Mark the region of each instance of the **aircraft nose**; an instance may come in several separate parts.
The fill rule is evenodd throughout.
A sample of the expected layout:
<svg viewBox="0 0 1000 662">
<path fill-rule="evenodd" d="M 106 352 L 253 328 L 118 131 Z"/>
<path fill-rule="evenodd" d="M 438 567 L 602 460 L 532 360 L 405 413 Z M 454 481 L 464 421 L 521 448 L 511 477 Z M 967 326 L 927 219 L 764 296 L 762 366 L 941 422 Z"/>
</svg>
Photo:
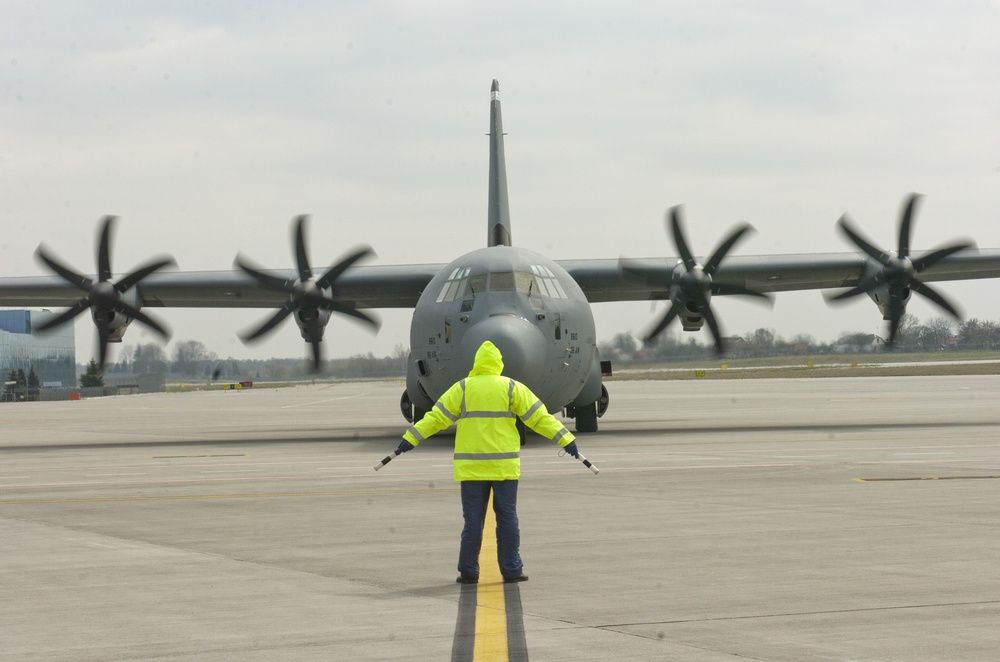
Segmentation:
<svg viewBox="0 0 1000 662">
<path fill-rule="evenodd" d="M 482 321 L 468 330 L 462 340 L 462 359 L 471 369 L 477 351 L 484 341 L 489 340 L 498 348 L 502 356 L 504 367 L 503 374 L 523 383 L 530 385 L 539 383 L 545 363 L 545 338 L 537 327 L 524 318 L 512 315 L 498 315 Z"/>
</svg>

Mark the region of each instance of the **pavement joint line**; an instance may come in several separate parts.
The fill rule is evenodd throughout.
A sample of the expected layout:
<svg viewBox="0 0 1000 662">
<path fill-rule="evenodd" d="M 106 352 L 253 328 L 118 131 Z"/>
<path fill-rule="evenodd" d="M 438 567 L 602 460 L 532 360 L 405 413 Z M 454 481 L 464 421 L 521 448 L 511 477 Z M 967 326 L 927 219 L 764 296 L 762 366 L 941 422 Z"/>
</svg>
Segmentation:
<svg viewBox="0 0 1000 662">
<path fill-rule="evenodd" d="M 1000 479 L 1000 475 L 972 475 L 968 476 L 928 476 L 906 477 L 856 478 L 852 479 L 856 482 L 895 482 L 918 481 L 960 480 L 979 480 Z"/>
<path fill-rule="evenodd" d="M 150 459 L 184 459 L 199 458 L 222 457 L 248 457 L 251 455 L 247 453 L 241 453 L 237 454 L 205 454 L 183 455 L 158 455 L 150 456 Z"/>
<path fill-rule="evenodd" d="M 783 618 L 801 616 L 811 616 L 835 614 L 864 613 L 872 612 L 951 607 L 990 605 L 1000 604 L 1000 600 L 977 601 L 888 606 L 852 609 L 826 610 L 732 616 L 709 618 L 638 622 L 607 624 L 598 624 L 589 626 L 581 625 L 580 628 L 610 629 L 624 627 L 679 624 L 777 618 Z"/>
<path fill-rule="evenodd" d="M 252 493 L 205 495 L 165 495 L 143 496 L 103 497 L 64 499 L 40 499 L 8 500 L 0 501 L 0 505 L 23 505 L 53 503 L 83 503 L 147 501 L 196 500 L 254 498 L 277 498 L 331 496 L 364 496 L 368 495 L 389 496 L 399 494 L 407 494 L 449 492 L 457 492 L 457 488 L 434 488 L 432 489 L 395 490 L 334 491 L 326 492 L 274 493 Z"/>
</svg>

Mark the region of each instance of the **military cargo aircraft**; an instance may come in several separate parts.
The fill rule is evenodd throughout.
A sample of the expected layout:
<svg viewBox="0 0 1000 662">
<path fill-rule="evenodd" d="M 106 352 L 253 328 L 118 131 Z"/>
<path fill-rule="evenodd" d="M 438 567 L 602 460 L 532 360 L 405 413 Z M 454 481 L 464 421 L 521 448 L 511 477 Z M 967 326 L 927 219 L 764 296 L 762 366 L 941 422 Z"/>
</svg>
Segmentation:
<svg viewBox="0 0 1000 662">
<path fill-rule="evenodd" d="M 443 264 L 388 266 L 355 264 L 372 252 L 367 246 L 357 248 L 317 276 L 307 256 L 306 216 L 293 219 L 296 269 L 268 270 L 237 254 L 233 271 L 207 272 L 164 271 L 174 260 L 161 257 L 118 278 L 112 274 L 110 252 L 113 217 L 104 218 L 98 247 L 96 280 L 68 267 L 45 245 L 38 247 L 37 256 L 56 276 L 0 279 L 0 306 L 70 307 L 43 326 L 50 329 L 90 310 L 97 328 L 101 366 L 106 360 L 108 343 L 118 342 L 134 320 L 165 336 L 168 331 L 144 309 L 163 307 L 219 307 L 278 308 L 259 327 L 243 336 L 244 341 L 258 339 L 292 316 L 312 351 L 313 365 L 319 367 L 324 331 L 333 313 L 350 316 L 377 329 L 380 322 L 367 311 L 380 308 L 413 308 L 407 376 L 399 407 L 408 421 L 418 420 L 450 385 L 467 374 L 479 344 L 488 338 L 502 351 L 506 374 L 527 384 L 551 411 L 562 410 L 580 432 L 594 432 L 611 399 L 602 379 L 611 366 L 600 359 L 591 305 L 615 301 L 663 300 L 671 304 L 645 337 L 650 342 L 676 318 L 688 332 L 708 325 L 718 352 L 724 352 L 722 331 L 710 303 L 713 295 L 745 295 L 766 301 L 777 291 L 827 289 L 827 299 L 837 302 L 867 293 L 889 324 L 888 343 L 894 340 L 911 294 L 922 295 L 956 318 L 958 309 L 928 282 L 1000 277 L 1000 249 L 976 250 L 970 242 L 958 242 L 930 251 L 910 251 L 910 235 L 919 196 L 911 195 L 903 202 L 896 250 L 881 250 L 862 235 L 844 215 L 837 226 L 860 253 L 729 256 L 730 251 L 752 228 L 738 225 L 703 262 L 695 257 L 685 236 L 680 206 L 667 212 L 667 230 L 680 257 L 556 260 L 513 245 L 509 211 L 499 85 L 494 79 L 491 90 L 489 144 L 489 187 L 486 246 Z"/>
</svg>

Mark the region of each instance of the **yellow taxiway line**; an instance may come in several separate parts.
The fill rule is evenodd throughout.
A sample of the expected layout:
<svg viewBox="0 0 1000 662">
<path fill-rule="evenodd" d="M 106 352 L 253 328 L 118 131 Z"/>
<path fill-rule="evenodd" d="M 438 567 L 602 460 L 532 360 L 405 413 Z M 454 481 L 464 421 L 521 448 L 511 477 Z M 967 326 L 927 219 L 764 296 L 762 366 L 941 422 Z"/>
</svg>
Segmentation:
<svg viewBox="0 0 1000 662">
<path fill-rule="evenodd" d="M 486 662 L 508 659 L 507 638 L 507 620 L 503 578 L 497 561 L 496 530 L 495 515 L 492 508 L 493 498 L 491 493 L 483 533 L 483 542 L 480 555 L 481 565 L 477 596 L 474 654 L 473 658 L 474 662 Z"/>
</svg>

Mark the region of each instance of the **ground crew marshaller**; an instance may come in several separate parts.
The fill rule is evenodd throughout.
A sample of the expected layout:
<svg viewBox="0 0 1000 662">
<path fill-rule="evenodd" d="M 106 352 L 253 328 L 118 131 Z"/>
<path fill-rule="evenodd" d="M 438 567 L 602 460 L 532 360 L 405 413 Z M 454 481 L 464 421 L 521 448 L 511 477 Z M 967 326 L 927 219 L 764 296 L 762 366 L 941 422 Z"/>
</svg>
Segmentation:
<svg viewBox="0 0 1000 662">
<path fill-rule="evenodd" d="M 503 365 L 501 353 L 491 341 L 485 341 L 477 351 L 472 369 L 468 376 L 451 386 L 424 417 L 405 432 L 396 452 L 407 452 L 432 435 L 456 423 L 454 477 L 460 483 L 464 519 L 459 558 L 457 583 L 478 583 L 480 552 L 487 508 L 491 491 L 496 518 L 497 554 L 501 573 L 506 583 L 526 581 L 519 549 L 519 527 L 516 509 L 517 490 L 520 473 L 520 435 L 515 424 L 518 417 L 537 433 L 556 442 L 575 458 L 579 456 L 573 434 L 559 421 L 549 414 L 543 403 L 522 383 L 501 375 Z"/>
</svg>

